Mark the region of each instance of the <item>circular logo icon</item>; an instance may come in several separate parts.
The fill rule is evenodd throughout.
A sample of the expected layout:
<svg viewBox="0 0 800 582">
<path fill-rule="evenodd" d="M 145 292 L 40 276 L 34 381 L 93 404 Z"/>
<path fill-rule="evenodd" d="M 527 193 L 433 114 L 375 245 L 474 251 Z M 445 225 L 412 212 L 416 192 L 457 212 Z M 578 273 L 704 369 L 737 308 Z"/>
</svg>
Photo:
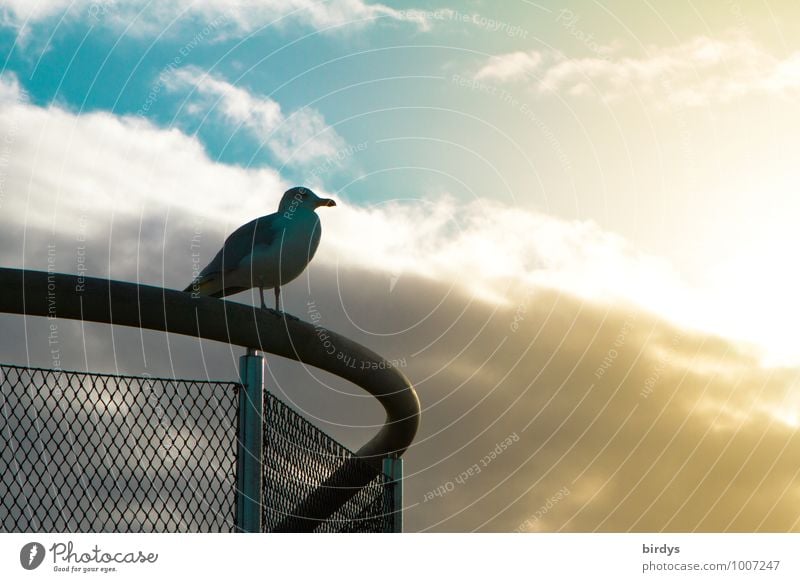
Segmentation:
<svg viewBox="0 0 800 582">
<path fill-rule="evenodd" d="M 20 562 L 23 568 L 27 570 L 32 570 L 38 567 L 43 562 L 45 555 L 45 549 L 42 544 L 35 542 L 30 542 L 23 546 L 20 552 Z"/>
</svg>

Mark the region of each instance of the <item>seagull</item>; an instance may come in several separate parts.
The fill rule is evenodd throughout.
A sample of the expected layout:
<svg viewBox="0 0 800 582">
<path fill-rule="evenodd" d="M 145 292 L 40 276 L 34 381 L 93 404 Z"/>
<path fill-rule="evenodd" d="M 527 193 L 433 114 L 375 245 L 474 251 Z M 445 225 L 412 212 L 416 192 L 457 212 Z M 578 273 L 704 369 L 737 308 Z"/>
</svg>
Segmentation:
<svg viewBox="0 0 800 582">
<path fill-rule="evenodd" d="M 261 308 L 265 310 L 264 289 L 274 288 L 276 311 L 280 311 L 280 287 L 300 275 L 314 256 L 321 238 L 320 221 L 315 208 L 336 206 L 335 200 L 318 197 L 310 188 L 294 187 L 285 192 L 278 207 L 278 212 L 258 218 L 236 229 L 225 241 L 223 247 L 192 283 L 183 291 L 191 293 L 193 297 L 204 296 L 219 298 L 256 287 L 260 289 Z"/>
</svg>

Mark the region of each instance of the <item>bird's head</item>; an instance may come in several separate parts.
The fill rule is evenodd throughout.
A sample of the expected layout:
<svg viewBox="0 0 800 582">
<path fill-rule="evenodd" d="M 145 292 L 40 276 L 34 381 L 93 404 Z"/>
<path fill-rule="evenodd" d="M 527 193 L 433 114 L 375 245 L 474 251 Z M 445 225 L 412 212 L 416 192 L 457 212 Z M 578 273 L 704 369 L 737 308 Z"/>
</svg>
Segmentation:
<svg viewBox="0 0 800 582">
<path fill-rule="evenodd" d="M 337 205 L 333 199 L 321 198 L 314 193 L 311 189 L 303 187 L 293 187 L 285 192 L 280 202 L 278 212 L 291 215 L 299 209 L 303 209 L 312 211 L 319 207 L 331 207 Z"/>
</svg>

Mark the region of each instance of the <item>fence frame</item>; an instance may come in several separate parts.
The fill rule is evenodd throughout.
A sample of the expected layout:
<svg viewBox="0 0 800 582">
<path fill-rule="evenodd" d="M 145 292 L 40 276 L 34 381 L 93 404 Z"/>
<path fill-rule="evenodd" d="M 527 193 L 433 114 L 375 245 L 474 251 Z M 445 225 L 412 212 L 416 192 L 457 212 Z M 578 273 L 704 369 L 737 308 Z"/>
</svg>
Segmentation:
<svg viewBox="0 0 800 582">
<path fill-rule="evenodd" d="M 239 392 L 237 451 L 236 525 L 236 531 L 242 533 L 259 533 L 263 531 L 261 506 L 263 502 L 262 495 L 263 491 L 262 478 L 264 379 L 264 357 L 252 349 L 248 349 L 247 353 L 239 358 L 241 388 Z"/>
<path fill-rule="evenodd" d="M 195 297 L 190 293 L 134 283 L 40 271 L 0 268 L 0 312 L 29 316 L 52 317 L 126 326 L 178 334 L 226 343 L 281 356 L 328 371 L 359 386 L 378 399 L 387 414 L 384 424 L 375 436 L 355 452 L 355 457 L 364 461 L 375 476 L 384 469 L 384 459 L 401 457 L 413 441 L 419 426 L 420 404 L 415 390 L 405 375 L 380 355 L 345 337 L 282 312 L 206 297 Z M 309 520 L 301 510 L 308 503 L 302 502 L 279 531 L 312 531 L 320 521 L 328 518 L 337 508 L 333 506 Z M 321 486 L 339 490 L 339 501 L 344 505 L 358 490 L 359 482 L 342 487 L 341 474 L 337 471 Z"/>
<path fill-rule="evenodd" d="M 390 519 L 391 526 L 387 533 L 401 533 L 403 529 L 403 460 L 395 456 L 391 456 L 383 459 L 383 473 L 389 480 L 390 494 L 392 498 L 391 506 L 392 508 Z"/>
</svg>

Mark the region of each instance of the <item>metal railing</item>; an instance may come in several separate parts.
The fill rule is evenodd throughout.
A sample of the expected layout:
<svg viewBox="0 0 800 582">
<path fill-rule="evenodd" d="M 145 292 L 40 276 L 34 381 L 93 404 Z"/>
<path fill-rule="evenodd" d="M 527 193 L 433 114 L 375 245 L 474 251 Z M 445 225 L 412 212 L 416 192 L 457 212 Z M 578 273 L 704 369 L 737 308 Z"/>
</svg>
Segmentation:
<svg viewBox="0 0 800 582">
<path fill-rule="evenodd" d="M 419 401 L 408 379 L 381 356 L 340 335 L 280 313 L 212 298 L 194 298 L 183 292 L 123 282 L 61 274 L 0 268 L 0 312 L 74 319 L 165 331 L 247 347 L 250 358 L 255 350 L 275 354 L 321 368 L 356 384 L 377 398 L 386 411 L 386 423 L 373 438 L 355 452 L 333 446 L 319 434 L 311 440 L 322 448 L 310 450 L 318 468 L 311 488 L 304 462 L 296 451 L 277 456 L 276 418 L 287 418 L 288 413 L 263 391 L 263 383 L 243 373 L 240 394 L 228 420 L 237 427 L 220 427 L 221 433 L 238 435 L 230 445 L 235 467 L 227 476 L 239 493 L 232 506 L 220 504 L 220 515 L 229 511 L 234 518 L 223 523 L 166 521 L 156 522 L 166 531 L 226 531 L 225 526 L 238 531 L 354 531 L 402 531 L 402 466 L 400 458 L 413 440 L 419 424 Z M 301 431 L 291 438 L 311 430 L 297 418 L 286 424 L 287 430 Z M 19 507 L 32 489 L 8 490 Z M 216 384 L 167 380 L 156 381 L 176 384 L 175 389 Z M 164 503 L 166 512 L 188 502 L 186 495 Z M 105 376 L 130 384 L 147 379 Z M 119 395 L 99 399 L 98 406 L 116 402 Z M 132 515 L 122 499 L 115 511 Z M 77 477 L 53 483 L 70 488 Z M 210 419 L 194 419 L 184 420 L 196 427 Z M 80 527 L 97 527 L 98 522 L 86 521 Z M 56 529 L 67 526 L 63 521 L 51 524 Z M 87 442 L 99 447 L 95 434 Z M 2 448 L 12 466 L 16 460 Z M 180 482 L 175 474 L 166 485 Z M 320 342 L 320 331 L 325 332 L 326 343 Z M 160 462 L 151 455 L 148 462 Z M 280 475 L 285 481 L 277 486 Z"/>
</svg>

